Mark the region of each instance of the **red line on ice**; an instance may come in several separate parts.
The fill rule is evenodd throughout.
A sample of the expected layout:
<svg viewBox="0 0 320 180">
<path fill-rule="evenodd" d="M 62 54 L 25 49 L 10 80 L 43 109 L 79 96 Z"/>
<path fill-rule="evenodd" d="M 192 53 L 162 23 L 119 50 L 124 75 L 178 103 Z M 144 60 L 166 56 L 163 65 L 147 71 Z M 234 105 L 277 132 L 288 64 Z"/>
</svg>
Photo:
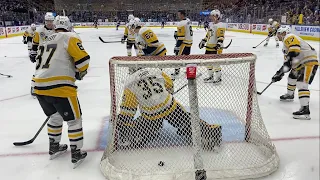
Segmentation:
<svg viewBox="0 0 320 180">
<path fill-rule="evenodd" d="M 320 136 L 306 136 L 302 137 L 290 137 L 278 138 L 270 139 L 273 141 L 288 141 L 301 140 L 305 140 L 320 139 Z M 0 154 L 0 158 L 9 157 L 27 156 L 44 155 L 48 155 L 48 152 L 33 152 L 31 153 L 16 153 Z M 85 150 L 88 152 L 101 152 L 105 150 L 98 148 L 100 147 L 97 147 L 94 149 Z"/>
</svg>

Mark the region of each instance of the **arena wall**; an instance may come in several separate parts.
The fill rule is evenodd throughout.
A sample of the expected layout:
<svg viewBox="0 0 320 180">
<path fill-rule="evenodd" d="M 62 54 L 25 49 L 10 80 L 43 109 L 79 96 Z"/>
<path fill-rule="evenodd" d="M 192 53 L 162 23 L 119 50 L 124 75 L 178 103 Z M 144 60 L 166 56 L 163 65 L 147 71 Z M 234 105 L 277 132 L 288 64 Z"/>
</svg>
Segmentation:
<svg viewBox="0 0 320 180">
<path fill-rule="evenodd" d="M 227 28 L 227 31 L 232 31 L 246 33 L 258 34 L 267 35 L 268 31 L 267 24 L 260 24 L 238 23 L 225 23 L 225 27 Z M 303 38 L 303 39 L 308 40 L 320 41 L 320 26 L 310 26 L 290 25 L 286 25 L 291 27 L 292 33 L 296 34 Z M 15 26 L 11 27 L 0 27 L 0 38 L 5 38 L 17 36 L 21 36 L 28 27 L 29 26 Z M 73 24 L 74 28 L 93 28 L 93 22 L 77 22 Z M 115 22 L 99 22 L 99 28 L 114 28 L 117 23 Z M 143 25 L 151 27 L 161 27 L 161 23 L 157 22 L 147 22 Z M 165 27 L 176 27 L 177 22 L 167 22 Z M 192 22 L 192 27 L 198 27 L 198 22 Z M 123 28 L 126 23 L 122 22 L 120 28 Z"/>
</svg>

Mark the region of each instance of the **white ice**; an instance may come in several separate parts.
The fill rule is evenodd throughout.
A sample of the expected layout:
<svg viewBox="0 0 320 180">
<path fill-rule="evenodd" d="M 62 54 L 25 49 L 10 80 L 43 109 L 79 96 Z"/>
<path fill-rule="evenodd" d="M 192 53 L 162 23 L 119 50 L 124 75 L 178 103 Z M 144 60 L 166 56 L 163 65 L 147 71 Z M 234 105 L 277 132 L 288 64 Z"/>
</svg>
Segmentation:
<svg viewBox="0 0 320 180">
<path fill-rule="evenodd" d="M 83 81 L 77 83 L 80 103 L 83 112 L 84 140 L 84 150 L 88 150 L 88 156 L 81 166 L 73 171 L 69 153 L 57 159 L 50 161 L 48 154 L 48 139 L 45 128 L 33 144 L 23 147 L 16 147 L 11 144 L 16 141 L 24 141 L 31 138 L 46 118 L 37 101 L 30 96 L 30 81 L 35 67 L 28 59 L 27 46 L 21 43 L 22 37 L 17 37 L 0 40 L 0 73 L 13 75 L 13 78 L 0 77 L 0 179 L 19 180 L 57 180 L 68 180 L 72 179 L 83 180 L 91 179 L 98 180 L 104 179 L 99 168 L 99 163 L 103 153 L 100 143 L 102 136 L 104 122 L 110 111 L 110 102 L 108 60 L 113 56 L 126 56 L 126 50 L 125 45 L 119 43 L 103 44 L 98 40 L 98 36 L 102 36 L 106 40 L 120 40 L 124 29 L 117 30 L 113 29 L 76 29 L 83 41 L 84 47 L 91 56 L 91 62 L 89 72 Z M 280 168 L 273 174 L 263 179 L 268 180 L 319 180 L 319 99 L 320 95 L 319 80 L 319 70 L 310 88 L 311 92 L 310 110 L 312 119 L 310 121 L 296 120 L 291 117 L 292 112 L 298 110 L 300 105 L 297 96 L 294 102 L 284 103 L 279 101 L 279 96 L 286 92 L 286 78 L 279 82 L 272 85 L 263 95 L 259 96 L 259 103 L 261 112 L 268 131 L 275 144 L 281 160 Z M 257 88 L 260 92 L 270 81 L 275 72 L 280 68 L 283 62 L 283 56 L 280 48 L 276 48 L 274 39 L 271 39 L 268 47 L 261 46 L 256 49 L 251 48 L 263 40 L 266 36 L 231 32 L 226 32 L 226 42 L 233 38 L 233 43 L 225 52 L 251 52 L 257 54 L 256 72 Z M 155 32 L 168 49 L 168 54 L 173 54 L 174 41 L 173 34 L 174 28 L 163 29 L 155 28 Z M 205 31 L 201 29 L 194 32 L 194 44 L 192 48 L 192 54 L 203 54 L 204 50 L 198 49 L 198 44 L 205 35 Z M 316 49 L 319 55 L 319 42 L 309 41 L 307 42 Z M 68 143 L 66 127 L 64 128 L 62 142 Z"/>
</svg>

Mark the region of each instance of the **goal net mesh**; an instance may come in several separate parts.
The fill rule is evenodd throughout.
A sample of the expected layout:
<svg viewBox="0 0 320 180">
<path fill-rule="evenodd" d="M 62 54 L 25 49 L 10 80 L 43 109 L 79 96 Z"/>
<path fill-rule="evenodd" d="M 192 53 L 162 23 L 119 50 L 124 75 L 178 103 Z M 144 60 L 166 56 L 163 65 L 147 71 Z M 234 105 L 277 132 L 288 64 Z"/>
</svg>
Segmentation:
<svg viewBox="0 0 320 180">
<path fill-rule="evenodd" d="M 114 180 L 191 180 L 195 179 L 196 170 L 205 170 L 207 179 L 239 179 L 256 178 L 269 175 L 279 167 L 279 159 L 275 147 L 271 141 L 261 116 L 257 99 L 255 83 L 255 64 L 256 56 L 250 53 L 231 53 L 230 54 L 151 57 L 112 57 L 109 63 L 111 102 L 111 110 L 108 128 L 107 145 L 100 163 L 101 171 L 107 179 Z M 208 70 L 210 66 L 222 68 L 222 81 L 218 84 L 206 83 L 202 80 L 208 76 Z M 197 76 L 195 80 L 187 80 L 186 75 L 186 64 L 197 64 Z M 173 82 L 168 78 L 175 68 L 180 68 L 180 73 Z M 146 75 L 147 72 L 153 75 Z"/>
</svg>

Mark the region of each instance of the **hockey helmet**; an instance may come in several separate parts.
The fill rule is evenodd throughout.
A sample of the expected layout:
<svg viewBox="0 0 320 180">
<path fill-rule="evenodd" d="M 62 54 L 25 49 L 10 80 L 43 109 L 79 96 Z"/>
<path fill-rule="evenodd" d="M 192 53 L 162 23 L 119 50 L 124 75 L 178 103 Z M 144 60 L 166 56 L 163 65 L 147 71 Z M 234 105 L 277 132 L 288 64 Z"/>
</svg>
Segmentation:
<svg viewBox="0 0 320 180">
<path fill-rule="evenodd" d="M 134 19 L 135 18 L 131 13 L 128 17 L 128 19 L 129 21 Z"/>
<path fill-rule="evenodd" d="M 141 27 L 142 25 L 141 20 L 138 18 L 134 18 L 134 20 L 130 21 L 129 24 L 132 30 L 133 28 L 133 30 L 136 29 L 137 27 Z"/>
<path fill-rule="evenodd" d="M 286 32 L 286 34 L 289 34 L 291 32 L 290 27 L 286 26 L 283 26 L 281 27 L 277 30 L 278 35 L 279 34 L 283 34 L 281 33 Z"/>
<path fill-rule="evenodd" d="M 54 23 L 54 27 L 55 31 L 57 29 L 64 29 L 68 31 L 71 31 L 72 27 L 71 23 L 68 17 L 66 16 L 57 16 L 55 19 L 53 25 Z"/>
<path fill-rule="evenodd" d="M 268 21 L 269 24 L 272 24 L 273 20 L 271 17 Z"/>
<path fill-rule="evenodd" d="M 36 30 L 36 26 L 33 22 L 33 24 L 30 25 L 32 26 L 30 26 L 32 30 Z"/>
<path fill-rule="evenodd" d="M 217 19 L 220 19 L 221 15 L 220 11 L 216 9 L 214 11 L 213 9 L 210 13 L 211 16 L 215 16 L 219 18 Z"/>
<path fill-rule="evenodd" d="M 48 12 L 47 12 L 45 16 L 45 21 L 54 21 L 55 19 L 54 15 L 52 14 L 54 13 Z"/>
</svg>

